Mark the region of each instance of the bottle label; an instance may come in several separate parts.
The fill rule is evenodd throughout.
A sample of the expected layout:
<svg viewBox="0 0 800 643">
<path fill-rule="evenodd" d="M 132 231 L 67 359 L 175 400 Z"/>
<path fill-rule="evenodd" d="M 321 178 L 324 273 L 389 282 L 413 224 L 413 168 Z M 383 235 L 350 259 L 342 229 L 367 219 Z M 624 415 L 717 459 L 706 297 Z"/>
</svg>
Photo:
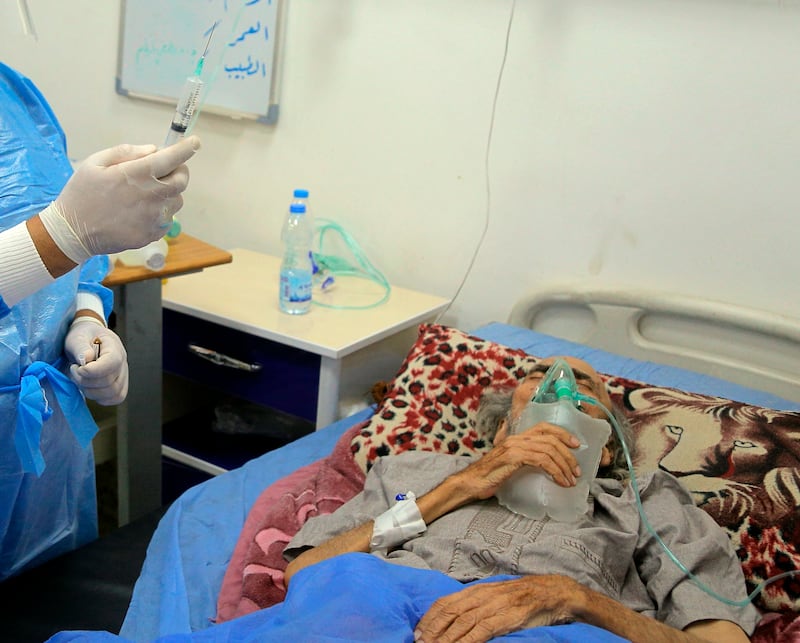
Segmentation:
<svg viewBox="0 0 800 643">
<path fill-rule="evenodd" d="M 290 270 L 283 270 L 280 275 L 280 296 L 283 301 L 295 303 L 301 303 L 310 302 L 312 295 L 312 280 L 310 271 Z"/>
</svg>

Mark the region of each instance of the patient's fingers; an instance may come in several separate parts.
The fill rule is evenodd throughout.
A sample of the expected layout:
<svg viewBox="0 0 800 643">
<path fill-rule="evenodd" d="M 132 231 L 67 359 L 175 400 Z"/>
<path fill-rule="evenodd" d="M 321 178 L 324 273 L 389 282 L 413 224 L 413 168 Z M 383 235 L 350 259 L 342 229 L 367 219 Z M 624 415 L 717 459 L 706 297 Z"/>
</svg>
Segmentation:
<svg viewBox="0 0 800 643">
<path fill-rule="evenodd" d="M 525 449 L 529 459 L 526 464 L 540 467 L 553 477 L 556 482 L 565 486 L 571 486 L 575 484 L 575 479 L 582 474 L 573 450 L 580 446 L 580 441 L 573 435 L 561 427 L 548 423 L 542 422 L 515 436 L 515 442 Z"/>
</svg>

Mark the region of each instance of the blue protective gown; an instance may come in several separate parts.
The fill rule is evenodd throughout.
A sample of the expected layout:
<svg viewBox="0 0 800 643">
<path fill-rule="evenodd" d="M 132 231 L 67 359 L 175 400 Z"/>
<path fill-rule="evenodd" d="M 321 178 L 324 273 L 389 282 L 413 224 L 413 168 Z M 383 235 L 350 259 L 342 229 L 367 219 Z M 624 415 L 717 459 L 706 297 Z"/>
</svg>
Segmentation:
<svg viewBox="0 0 800 643">
<path fill-rule="evenodd" d="M 80 288 L 100 295 L 107 317 L 112 303 L 111 292 L 99 283 L 109 271 L 108 257 L 96 257 L 10 308 L 0 298 L 0 580 L 83 544 L 97 537 L 97 518 L 93 455 L 90 442 L 97 429 L 78 388 L 68 380 L 63 348 L 64 339 L 75 312 L 75 294 Z M 32 82 L 0 62 L 0 230 L 5 230 L 41 211 L 57 196 L 73 171 L 67 157 L 65 135 L 48 104 Z"/>
</svg>

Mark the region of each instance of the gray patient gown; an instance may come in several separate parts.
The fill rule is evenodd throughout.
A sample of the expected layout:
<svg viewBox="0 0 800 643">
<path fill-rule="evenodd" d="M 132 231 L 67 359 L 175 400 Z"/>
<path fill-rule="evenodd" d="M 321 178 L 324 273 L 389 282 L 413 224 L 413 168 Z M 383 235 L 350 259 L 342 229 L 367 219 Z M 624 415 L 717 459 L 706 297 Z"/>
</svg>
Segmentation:
<svg viewBox="0 0 800 643">
<path fill-rule="evenodd" d="M 497 503 L 496 498 L 473 502 L 433 521 L 423 535 L 412 539 L 384 557 L 387 561 L 412 567 L 438 570 L 464 582 L 501 574 L 563 574 L 634 609 L 680 630 L 697 620 L 720 619 L 736 622 L 750 635 L 760 618 L 754 606 L 735 607 L 709 596 L 680 570 L 645 526 L 639 514 L 631 484 L 599 478 L 592 484 L 587 514 L 572 522 L 559 522 L 548 518 L 530 519 L 514 513 Z M 703 511 L 695 506 L 690 495 L 671 474 L 659 471 L 638 476 L 639 490 L 647 520 L 680 562 L 713 591 L 734 602 L 747 598 L 743 573 L 727 534 Z M 438 485 L 442 480 L 473 462 L 473 458 L 422 452 L 408 452 L 379 459 L 368 473 L 363 491 L 333 514 L 311 518 L 286 547 L 285 556 L 290 559 L 340 533 L 372 520 L 395 503 L 395 495 L 412 490 L 418 497 Z"/>
</svg>

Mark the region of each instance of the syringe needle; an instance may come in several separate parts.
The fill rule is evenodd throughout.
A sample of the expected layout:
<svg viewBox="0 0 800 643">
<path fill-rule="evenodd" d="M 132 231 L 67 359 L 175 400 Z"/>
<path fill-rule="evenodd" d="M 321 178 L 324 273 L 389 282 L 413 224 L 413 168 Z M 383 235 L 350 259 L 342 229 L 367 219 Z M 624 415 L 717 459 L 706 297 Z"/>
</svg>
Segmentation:
<svg viewBox="0 0 800 643">
<path fill-rule="evenodd" d="M 205 48 L 201 57 L 204 58 L 207 52 L 216 26 L 217 26 L 218 22 L 217 20 L 212 26 Z"/>
<path fill-rule="evenodd" d="M 208 50 L 217 23 L 215 22 L 210 31 L 205 48 L 199 59 L 193 75 L 187 78 L 177 104 L 175 113 L 165 141 L 164 146 L 168 146 L 182 139 L 190 129 L 199 113 L 199 104 L 202 90 L 205 84 L 201 77 L 205 56 Z"/>
<path fill-rule="evenodd" d="M 218 21 L 212 25 L 206 45 L 202 54 L 201 55 L 196 68 L 195 73 L 197 76 L 202 71 L 202 67 L 215 29 L 218 23 Z"/>
</svg>

